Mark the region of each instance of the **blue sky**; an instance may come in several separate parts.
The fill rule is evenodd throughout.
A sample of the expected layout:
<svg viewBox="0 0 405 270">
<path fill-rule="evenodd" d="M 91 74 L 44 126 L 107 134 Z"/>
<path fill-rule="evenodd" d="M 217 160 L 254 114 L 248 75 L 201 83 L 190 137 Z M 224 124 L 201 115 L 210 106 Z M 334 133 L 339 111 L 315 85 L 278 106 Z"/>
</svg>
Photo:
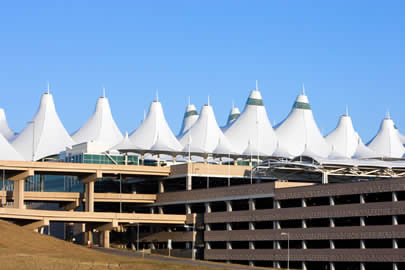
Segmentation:
<svg viewBox="0 0 405 270">
<path fill-rule="evenodd" d="M 104 85 L 116 121 L 122 131 L 132 131 L 138 126 L 155 95 L 156 87 L 168 121 L 174 133 L 178 134 L 188 97 L 199 108 L 206 102 L 209 94 L 218 122 L 222 125 L 226 120 L 233 101 L 242 110 L 249 92 L 255 87 L 255 80 L 259 80 L 259 85 L 271 122 L 279 122 L 287 116 L 303 82 L 317 122 L 325 135 L 333 129 L 347 104 L 357 130 L 365 142 L 374 136 L 388 108 L 400 131 L 405 133 L 405 54 L 405 36 L 404 1 L 235 1 L 9 1 L 0 5 L 0 106 L 5 109 L 11 128 L 21 131 L 37 110 L 40 98 L 49 79 L 59 116 L 69 132 L 73 132 L 88 120 Z"/>
</svg>

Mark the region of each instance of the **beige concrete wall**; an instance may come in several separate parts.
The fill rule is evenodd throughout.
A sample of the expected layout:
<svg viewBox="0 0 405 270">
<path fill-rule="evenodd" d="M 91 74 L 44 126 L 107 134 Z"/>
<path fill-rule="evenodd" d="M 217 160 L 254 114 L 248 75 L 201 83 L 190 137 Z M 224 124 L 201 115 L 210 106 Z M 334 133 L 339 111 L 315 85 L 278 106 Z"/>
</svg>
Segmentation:
<svg viewBox="0 0 405 270">
<path fill-rule="evenodd" d="M 223 165 L 212 164 L 196 163 L 185 163 L 187 164 L 182 164 L 171 166 L 171 170 L 170 175 L 171 177 L 176 176 L 180 176 L 188 174 L 199 175 L 208 175 L 231 176 L 235 177 L 250 176 L 250 172 L 251 168 L 250 166 L 245 166 Z"/>
</svg>

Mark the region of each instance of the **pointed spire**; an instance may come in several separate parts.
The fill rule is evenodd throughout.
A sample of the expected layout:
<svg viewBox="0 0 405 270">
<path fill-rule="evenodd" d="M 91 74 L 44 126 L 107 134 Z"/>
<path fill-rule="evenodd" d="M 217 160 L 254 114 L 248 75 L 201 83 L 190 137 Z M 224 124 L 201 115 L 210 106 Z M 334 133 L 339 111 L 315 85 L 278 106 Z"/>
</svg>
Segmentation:
<svg viewBox="0 0 405 270">
<path fill-rule="evenodd" d="M 386 119 L 391 119 L 390 112 L 388 108 L 386 114 Z"/>
<path fill-rule="evenodd" d="M 208 104 L 206 105 L 210 106 L 210 96 L 208 94 Z"/>
<path fill-rule="evenodd" d="M 232 99 L 232 111 L 234 108 L 234 101 Z"/>
<path fill-rule="evenodd" d="M 105 98 L 105 89 L 103 86 L 102 92 L 103 90 L 102 94 L 102 97 Z"/>
<path fill-rule="evenodd" d="M 345 116 L 349 116 L 349 113 L 348 106 L 346 103 L 346 109 Z"/>
<path fill-rule="evenodd" d="M 50 92 L 50 84 L 48 80 L 47 82 L 47 94 L 51 93 Z"/>
<path fill-rule="evenodd" d="M 188 105 L 192 104 L 191 103 L 191 100 L 189 95 L 188 97 Z"/>
<path fill-rule="evenodd" d="M 156 87 L 156 102 L 159 102 L 159 99 L 158 90 Z"/>
<path fill-rule="evenodd" d="M 143 120 L 145 120 L 146 116 L 146 110 L 144 108 L 144 113 Z"/>
<path fill-rule="evenodd" d="M 258 89 L 258 80 L 256 80 L 256 92 Z"/>
<path fill-rule="evenodd" d="M 302 85 L 302 95 L 306 95 L 305 91 L 304 82 Z"/>
</svg>

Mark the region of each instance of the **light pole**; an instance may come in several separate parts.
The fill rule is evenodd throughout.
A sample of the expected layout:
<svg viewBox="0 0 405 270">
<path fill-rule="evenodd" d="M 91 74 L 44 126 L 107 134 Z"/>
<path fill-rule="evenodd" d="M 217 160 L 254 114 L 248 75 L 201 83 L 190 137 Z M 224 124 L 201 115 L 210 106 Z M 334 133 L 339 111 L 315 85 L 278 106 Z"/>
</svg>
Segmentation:
<svg viewBox="0 0 405 270">
<path fill-rule="evenodd" d="M 122 177 L 120 173 L 120 179 L 119 177 L 120 183 L 120 213 L 122 213 Z"/>
<path fill-rule="evenodd" d="M 139 252 L 139 223 L 137 223 L 137 252 Z"/>
<path fill-rule="evenodd" d="M 290 252 L 289 237 L 289 233 L 283 232 L 281 232 L 281 236 L 287 236 L 287 269 L 290 269 L 289 265 L 290 257 Z"/>
<path fill-rule="evenodd" d="M 192 260 L 195 260 L 195 255 L 194 251 L 195 245 L 195 239 L 194 235 L 195 229 L 195 224 L 193 224 L 193 226 L 188 225 L 184 225 L 185 228 L 192 228 Z"/>
<path fill-rule="evenodd" d="M 34 161 L 35 155 L 35 121 L 33 120 L 31 121 L 29 121 L 28 124 L 32 124 L 33 125 L 33 129 L 32 144 L 32 161 Z"/>
</svg>

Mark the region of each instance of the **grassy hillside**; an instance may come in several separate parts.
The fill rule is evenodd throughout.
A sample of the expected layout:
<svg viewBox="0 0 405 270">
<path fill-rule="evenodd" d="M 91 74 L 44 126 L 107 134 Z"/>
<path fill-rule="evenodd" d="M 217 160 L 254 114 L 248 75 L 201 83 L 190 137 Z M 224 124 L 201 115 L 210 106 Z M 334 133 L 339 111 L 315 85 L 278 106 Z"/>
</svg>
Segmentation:
<svg viewBox="0 0 405 270">
<path fill-rule="evenodd" d="M 95 270 L 102 269 L 141 269 L 139 270 L 176 269 L 180 270 L 191 268 L 187 265 L 162 263 L 149 260 L 129 257 L 109 255 L 45 235 L 41 235 L 5 221 L 0 220 L 0 269 L 34 269 L 67 269 L 71 270 L 78 269 L 91 269 Z M 195 269 L 209 269 L 206 268 L 191 266 Z"/>
</svg>

